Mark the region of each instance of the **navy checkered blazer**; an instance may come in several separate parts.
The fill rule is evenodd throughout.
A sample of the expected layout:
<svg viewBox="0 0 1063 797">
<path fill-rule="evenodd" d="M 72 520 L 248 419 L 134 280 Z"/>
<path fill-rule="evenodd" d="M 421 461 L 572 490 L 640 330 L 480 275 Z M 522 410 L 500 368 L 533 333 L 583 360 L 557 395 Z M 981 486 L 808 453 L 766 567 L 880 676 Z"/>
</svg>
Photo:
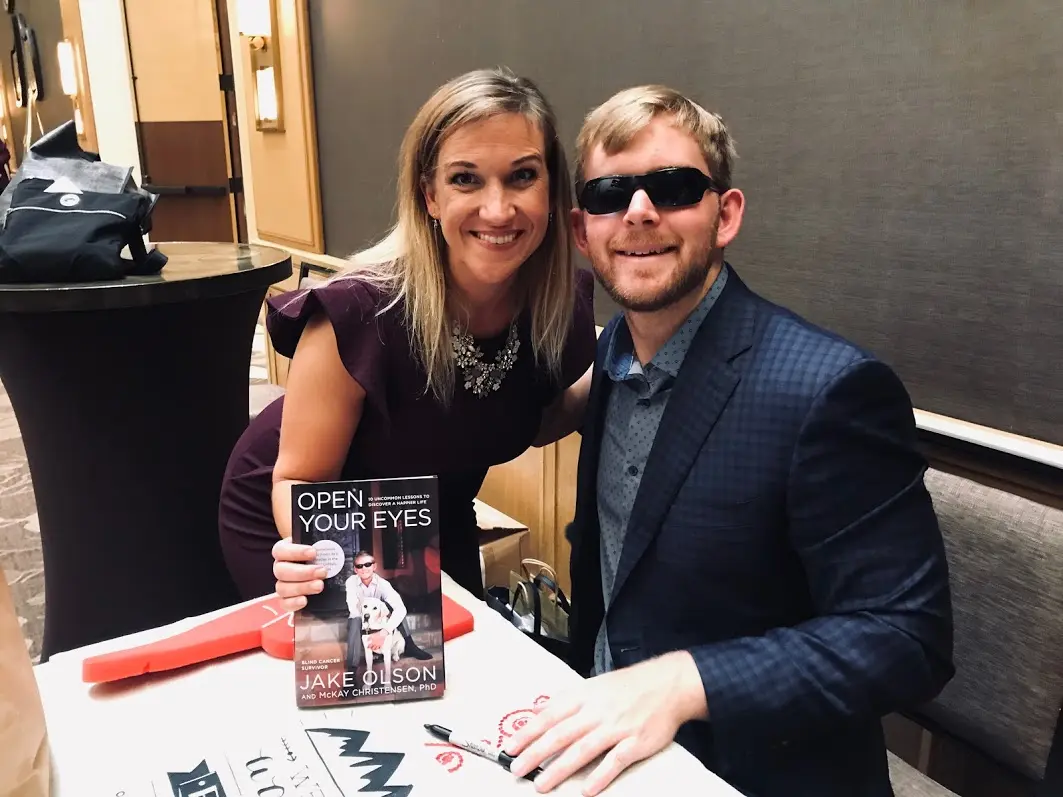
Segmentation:
<svg viewBox="0 0 1063 797">
<path fill-rule="evenodd" d="M 645 469 L 627 529 L 613 593 L 606 610 L 601 587 L 596 473 L 606 402 L 613 384 L 600 367 L 618 317 L 601 334 L 580 453 L 576 513 L 567 533 L 572 546 L 572 665 L 584 675 L 592 670 L 595 636 L 605 613 L 613 661 L 620 668 L 678 648 L 692 651 L 704 684 L 710 718 L 682 726 L 676 740 L 743 793 L 760 797 L 876 797 L 891 795 L 880 717 L 931 700 L 952 677 L 952 615 L 945 553 L 933 506 L 923 482 L 925 463 L 918 450 L 910 396 L 890 368 L 853 345 L 753 293 L 732 270 L 727 285 L 695 337 L 674 385 Z"/>
</svg>

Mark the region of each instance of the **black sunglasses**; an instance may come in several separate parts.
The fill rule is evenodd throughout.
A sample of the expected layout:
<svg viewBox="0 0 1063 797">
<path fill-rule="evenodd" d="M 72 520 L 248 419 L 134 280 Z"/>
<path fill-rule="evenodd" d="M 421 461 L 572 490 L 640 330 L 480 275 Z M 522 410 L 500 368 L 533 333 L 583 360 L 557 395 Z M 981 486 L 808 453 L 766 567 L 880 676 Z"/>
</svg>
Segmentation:
<svg viewBox="0 0 1063 797">
<path fill-rule="evenodd" d="M 578 190 L 578 200 L 580 208 L 593 215 L 616 213 L 628 207 L 635 192 L 640 189 L 644 189 L 655 206 L 669 208 L 685 207 L 698 204 L 707 190 L 722 194 L 725 189 L 696 167 L 671 167 L 639 175 L 622 175 L 604 176 L 590 180 Z"/>
<path fill-rule="evenodd" d="M 373 559 L 371 561 L 355 564 L 354 567 L 356 569 L 364 569 L 369 567 L 376 563 Z"/>
</svg>

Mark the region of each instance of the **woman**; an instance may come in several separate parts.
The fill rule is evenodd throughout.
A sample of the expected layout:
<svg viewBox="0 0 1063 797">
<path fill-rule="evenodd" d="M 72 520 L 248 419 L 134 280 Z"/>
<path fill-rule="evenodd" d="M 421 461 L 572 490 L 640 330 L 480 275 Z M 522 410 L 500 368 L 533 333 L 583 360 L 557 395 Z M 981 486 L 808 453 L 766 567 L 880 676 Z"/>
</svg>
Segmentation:
<svg viewBox="0 0 1063 797">
<path fill-rule="evenodd" d="M 544 445 L 574 430 L 583 411 L 595 345 L 591 275 L 573 268 L 568 218 L 571 208 L 569 172 L 552 111 L 535 85 L 504 70 L 483 70 L 462 75 L 438 89 L 417 114 L 401 143 L 397 225 L 380 244 L 353 257 L 353 268 L 321 286 L 271 299 L 266 323 L 276 350 L 291 358 L 286 394 L 258 415 L 235 446 L 224 478 L 219 515 L 222 547 L 231 574 L 245 599 L 277 591 L 292 610 L 305 606 L 305 596 L 323 589 L 323 572 L 312 565 L 313 549 L 290 543 L 292 483 L 424 475 L 439 476 L 440 564 L 461 586 L 482 597 L 478 537 L 473 502 L 489 467 L 520 455 L 530 445 Z"/>
</svg>

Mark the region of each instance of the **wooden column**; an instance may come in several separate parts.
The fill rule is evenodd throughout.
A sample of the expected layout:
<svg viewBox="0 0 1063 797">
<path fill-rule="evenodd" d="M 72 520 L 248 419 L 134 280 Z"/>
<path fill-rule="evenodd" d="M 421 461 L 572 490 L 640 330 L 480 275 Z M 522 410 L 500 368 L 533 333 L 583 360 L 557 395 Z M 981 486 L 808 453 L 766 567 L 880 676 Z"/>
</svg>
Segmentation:
<svg viewBox="0 0 1063 797">
<path fill-rule="evenodd" d="M 514 460 L 491 468 L 478 496 L 481 500 L 529 527 L 532 544 L 529 554 L 548 563 L 556 570 L 562 587 L 567 593 L 570 589 L 569 570 L 570 547 L 565 536 L 565 529 L 575 513 L 576 472 L 581 438 L 579 434 L 573 434 L 555 443 L 541 448 L 530 449 Z"/>
</svg>

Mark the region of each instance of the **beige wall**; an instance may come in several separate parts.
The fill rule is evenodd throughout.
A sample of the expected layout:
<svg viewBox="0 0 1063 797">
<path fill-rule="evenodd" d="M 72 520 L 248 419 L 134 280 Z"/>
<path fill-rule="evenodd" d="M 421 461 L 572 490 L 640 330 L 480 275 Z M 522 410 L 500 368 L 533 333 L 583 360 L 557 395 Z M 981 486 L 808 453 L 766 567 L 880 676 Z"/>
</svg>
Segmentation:
<svg viewBox="0 0 1063 797">
<path fill-rule="evenodd" d="M 108 163 L 127 165 L 133 168 L 134 179 L 141 184 L 140 158 L 136 132 L 132 82 L 122 0 L 85 0 L 80 4 L 81 20 L 86 64 L 91 92 L 91 102 L 100 157 Z"/>
</svg>

